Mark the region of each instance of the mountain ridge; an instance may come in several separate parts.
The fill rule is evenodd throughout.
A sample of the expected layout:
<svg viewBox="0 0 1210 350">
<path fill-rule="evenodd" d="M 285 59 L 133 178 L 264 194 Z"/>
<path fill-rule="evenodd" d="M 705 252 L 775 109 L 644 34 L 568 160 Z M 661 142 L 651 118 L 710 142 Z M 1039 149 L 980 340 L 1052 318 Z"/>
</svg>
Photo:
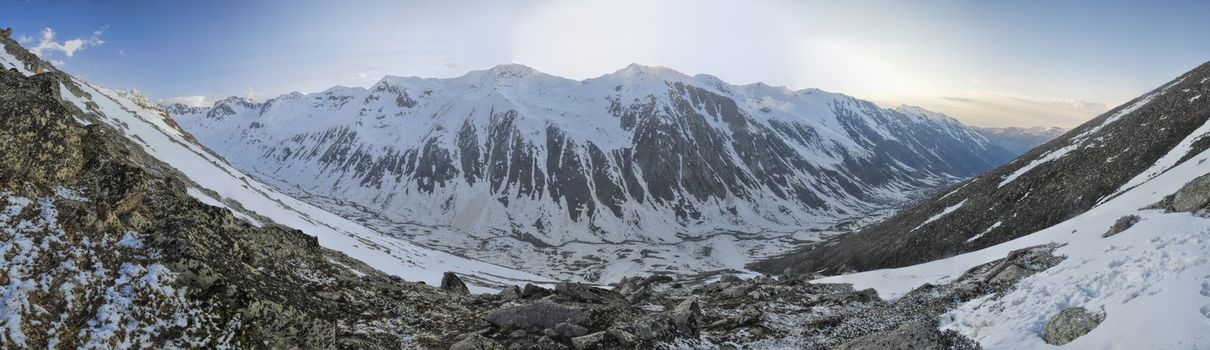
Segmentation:
<svg viewBox="0 0 1210 350">
<path fill-rule="evenodd" d="M 475 247 L 485 241 L 506 245 L 492 250 L 533 249 L 577 243 L 645 242 L 652 245 L 683 245 L 660 255 L 701 256 L 697 251 L 735 250 L 735 243 L 683 246 L 686 241 L 728 232 L 755 237 L 785 236 L 775 246 L 765 243 L 741 243 L 741 248 L 760 256 L 850 220 L 901 203 L 912 193 L 955 181 L 1007 160 L 1011 155 L 956 120 L 921 110 L 896 111 L 845 95 L 814 89 L 793 90 L 761 84 L 729 85 L 710 75 L 689 76 L 668 68 L 632 65 L 609 74 L 580 81 L 551 76 L 521 65 L 503 65 L 448 79 L 386 77 L 368 88 L 332 88 L 320 93 L 283 95 L 260 103 L 238 98 L 221 100 L 209 108 L 165 107 L 166 111 L 208 147 L 248 172 L 295 191 L 331 198 L 330 203 L 351 202 L 389 221 L 419 225 L 396 232 L 426 244 L 447 245 L 457 237 L 473 237 L 445 249 L 500 263 L 535 260 L 524 255 L 496 256 Z M 734 258 L 709 257 L 699 266 L 687 266 L 619 251 L 597 251 L 572 258 L 599 271 L 619 263 L 590 261 L 603 254 L 636 259 L 641 268 L 665 271 L 737 268 Z M 555 252 L 544 252 L 550 264 L 567 265 Z M 633 251 L 672 249 L 640 246 Z"/>
</svg>

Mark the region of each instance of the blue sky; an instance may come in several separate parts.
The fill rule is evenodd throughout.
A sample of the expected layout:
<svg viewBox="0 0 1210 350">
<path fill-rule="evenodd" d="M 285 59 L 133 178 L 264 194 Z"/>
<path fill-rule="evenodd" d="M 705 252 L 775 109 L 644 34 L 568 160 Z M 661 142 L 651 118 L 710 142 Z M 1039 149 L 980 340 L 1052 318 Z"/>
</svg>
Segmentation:
<svg viewBox="0 0 1210 350">
<path fill-rule="evenodd" d="M 689 74 L 708 73 L 733 83 L 763 82 L 795 88 L 813 87 L 849 94 L 885 105 L 912 104 L 940 111 L 975 125 L 1073 126 L 1156 86 L 1210 59 L 1210 1 L 701 1 L 534 1 L 13 1 L 0 14 L 0 26 L 11 26 L 27 47 L 43 47 L 41 54 L 65 70 L 113 88 L 138 89 L 154 99 L 205 103 L 231 95 L 263 99 L 292 91 L 315 92 L 335 85 L 368 86 L 384 75 L 451 77 L 503 63 L 521 63 L 551 74 L 580 79 L 606 74 L 632 63 L 667 66 Z M 47 27 L 54 37 L 44 41 Z"/>
</svg>

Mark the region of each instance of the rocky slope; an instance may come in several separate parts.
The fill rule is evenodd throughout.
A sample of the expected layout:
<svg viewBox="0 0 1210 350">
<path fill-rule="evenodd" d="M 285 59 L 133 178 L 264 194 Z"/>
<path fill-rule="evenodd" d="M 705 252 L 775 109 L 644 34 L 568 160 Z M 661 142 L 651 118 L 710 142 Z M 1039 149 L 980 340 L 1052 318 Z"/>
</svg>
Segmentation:
<svg viewBox="0 0 1210 350">
<path fill-rule="evenodd" d="M 973 127 L 977 132 L 986 138 L 992 143 L 1017 154 L 1023 154 L 1056 138 L 1067 132 L 1066 129 L 1055 127 L 1033 127 L 1029 128 L 1015 127 Z"/>
<path fill-rule="evenodd" d="M 734 86 L 707 75 L 689 76 L 664 68 L 633 65 L 608 75 L 579 82 L 551 76 L 520 65 L 504 65 L 452 79 L 386 78 L 369 88 L 334 88 L 315 94 L 288 94 L 261 103 L 233 97 L 206 108 L 165 107 L 173 118 L 208 147 L 240 168 L 299 196 L 383 231 L 440 249 L 566 279 L 616 281 L 620 271 L 678 272 L 741 269 L 747 257 L 773 254 L 901 203 L 912 194 L 976 174 L 1006 161 L 1012 155 L 951 118 L 914 107 L 885 109 L 852 97 L 810 89 L 797 91 L 758 84 Z"/>
<path fill-rule="evenodd" d="M 985 248 L 1044 229 L 1077 216 L 1142 184 L 1185 162 L 1210 147 L 1207 120 L 1210 116 L 1210 100 L 1201 96 L 1210 92 L 1210 64 L 1205 64 L 1126 104 L 1116 108 L 1003 166 L 956 185 L 877 224 L 820 244 L 815 244 L 789 255 L 757 264 L 755 268 L 763 271 L 831 274 L 912 265 Z M 1136 203 L 1140 207 L 1150 203 Z"/>
</svg>

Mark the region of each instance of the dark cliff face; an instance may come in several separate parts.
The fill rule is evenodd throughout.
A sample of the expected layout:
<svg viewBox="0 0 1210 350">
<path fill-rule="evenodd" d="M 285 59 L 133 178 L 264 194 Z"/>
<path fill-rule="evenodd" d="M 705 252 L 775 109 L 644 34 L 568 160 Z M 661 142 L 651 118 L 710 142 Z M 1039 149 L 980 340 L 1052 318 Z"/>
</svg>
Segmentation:
<svg viewBox="0 0 1210 350">
<path fill-rule="evenodd" d="M 569 102 L 600 98 L 608 105 L 584 104 L 585 108 L 601 108 L 592 125 L 569 125 L 540 121 L 562 112 L 542 110 L 550 98 L 551 90 L 527 97 L 506 84 L 532 84 L 528 70 L 487 94 L 476 95 L 480 90 L 452 94 L 435 87 L 409 86 L 433 81 L 391 83 L 385 80 L 369 90 L 286 96 L 250 106 L 246 100 L 232 99 L 202 111 L 173 106 L 166 110 L 211 148 L 244 169 L 320 194 L 379 208 L 403 207 L 451 215 L 469 210 L 459 200 L 478 188 L 499 205 L 480 215 L 506 216 L 507 226 L 557 244 L 572 239 L 597 241 L 593 235 L 548 236 L 544 222 L 569 222 L 563 231 L 576 231 L 586 227 L 618 234 L 646 230 L 699 231 L 740 226 L 791 229 L 822 218 L 833 219 L 887 205 L 902 194 L 974 175 L 1007 161 L 1012 155 L 952 119 L 923 117 L 886 109 L 850 97 L 816 91 L 789 92 L 795 99 L 816 93 L 827 116 L 779 116 L 768 108 L 743 107 L 745 95 L 730 88 L 711 88 L 692 78 L 646 81 L 623 80 L 605 95 L 567 96 Z M 382 130 L 426 130 L 417 132 L 396 141 L 382 140 Z M 605 140 L 584 134 L 595 127 L 617 131 L 615 139 Z M 672 216 L 669 227 L 642 226 L 661 220 L 643 216 Z M 636 98 L 624 94 L 636 86 L 655 92 Z M 313 127 L 290 127 L 309 118 L 324 120 Z M 744 217 L 744 205 L 762 217 Z M 441 222 L 427 217 L 405 217 L 409 220 Z M 377 104 L 406 97 L 407 103 Z M 836 121 L 823 130 L 821 118 Z M 431 199 L 407 202 L 409 197 Z"/>
<path fill-rule="evenodd" d="M 830 274 L 905 266 L 981 249 L 1037 231 L 1078 215 L 1135 184 L 1132 179 L 1146 180 L 1146 174 L 1165 170 L 1210 147 L 1210 141 L 1193 132 L 1210 119 L 1210 101 L 1201 95 L 1210 96 L 1210 66 L 1208 62 L 1147 94 L 1102 115 L 1005 165 L 939 192 L 932 198 L 905 210 L 884 221 L 851 234 L 806 247 L 800 251 L 752 265 L 758 270 L 773 273 L 786 271 Z M 1139 203 L 1140 208 L 1151 203 Z"/>
</svg>

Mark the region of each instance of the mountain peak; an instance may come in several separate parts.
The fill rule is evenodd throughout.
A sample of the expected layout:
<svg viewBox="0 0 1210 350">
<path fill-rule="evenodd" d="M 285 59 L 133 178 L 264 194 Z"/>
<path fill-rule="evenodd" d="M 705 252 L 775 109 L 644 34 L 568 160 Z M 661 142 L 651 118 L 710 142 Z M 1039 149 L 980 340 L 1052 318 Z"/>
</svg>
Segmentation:
<svg viewBox="0 0 1210 350">
<path fill-rule="evenodd" d="M 542 73 L 530 67 L 516 63 L 509 63 L 505 64 L 499 64 L 483 72 L 484 76 L 499 79 L 508 79 L 525 78 Z"/>
</svg>

